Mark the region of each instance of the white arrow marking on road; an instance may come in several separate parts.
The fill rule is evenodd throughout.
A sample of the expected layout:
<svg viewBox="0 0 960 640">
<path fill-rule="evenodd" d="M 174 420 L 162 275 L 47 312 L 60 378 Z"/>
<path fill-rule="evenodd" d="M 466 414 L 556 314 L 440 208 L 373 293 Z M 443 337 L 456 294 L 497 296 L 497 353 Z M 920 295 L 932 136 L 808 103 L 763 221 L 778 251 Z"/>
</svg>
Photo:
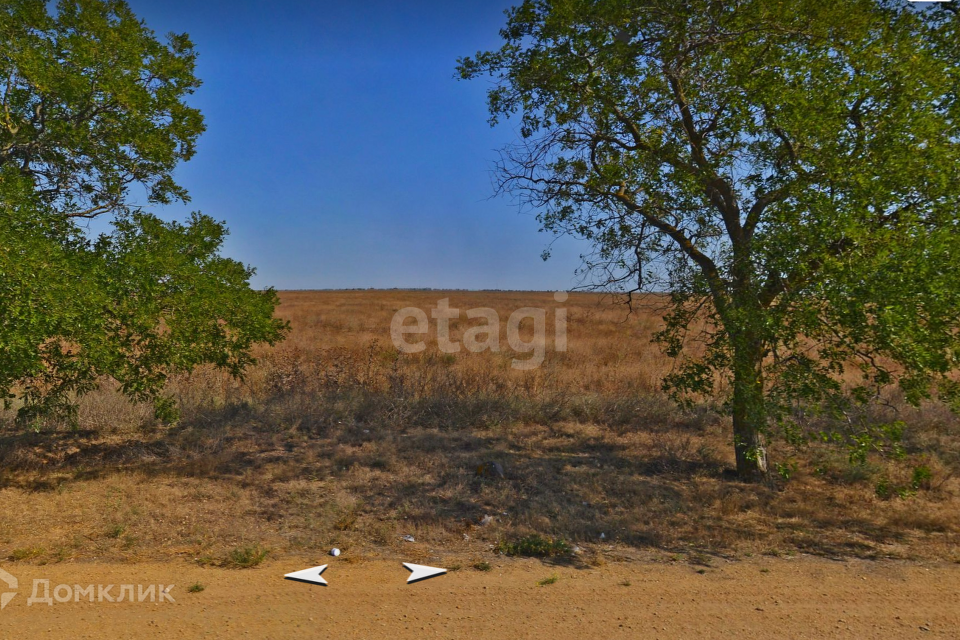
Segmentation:
<svg viewBox="0 0 960 640">
<path fill-rule="evenodd" d="M 409 563 L 403 563 L 403 566 L 412 572 L 407 581 L 408 584 L 438 576 L 447 573 L 446 569 L 427 566 Z"/>
<path fill-rule="evenodd" d="M 1 569 L 0 570 L 0 579 L 10 588 L 16 590 L 18 587 L 18 579 L 14 576 Z M 16 591 L 11 593 L 3 593 L 0 597 L 0 611 L 16 596 Z"/>
<path fill-rule="evenodd" d="M 283 575 L 285 579 L 320 585 L 324 586 L 328 586 L 327 582 L 321 575 L 327 567 L 327 564 L 310 568 Z"/>
</svg>

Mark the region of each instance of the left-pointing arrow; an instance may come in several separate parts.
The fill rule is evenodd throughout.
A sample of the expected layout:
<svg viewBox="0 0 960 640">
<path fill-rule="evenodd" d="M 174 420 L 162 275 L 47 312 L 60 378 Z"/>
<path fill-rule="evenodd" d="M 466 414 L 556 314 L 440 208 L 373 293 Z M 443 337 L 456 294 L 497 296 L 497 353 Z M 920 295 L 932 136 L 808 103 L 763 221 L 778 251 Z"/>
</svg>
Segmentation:
<svg viewBox="0 0 960 640">
<path fill-rule="evenodd" d="M 327 581 L 320 575 L 327 569 L 327 564 L 310 568 L 283 575 L 285 579 L 326 586 L 328 585 Z"/>
</svg>

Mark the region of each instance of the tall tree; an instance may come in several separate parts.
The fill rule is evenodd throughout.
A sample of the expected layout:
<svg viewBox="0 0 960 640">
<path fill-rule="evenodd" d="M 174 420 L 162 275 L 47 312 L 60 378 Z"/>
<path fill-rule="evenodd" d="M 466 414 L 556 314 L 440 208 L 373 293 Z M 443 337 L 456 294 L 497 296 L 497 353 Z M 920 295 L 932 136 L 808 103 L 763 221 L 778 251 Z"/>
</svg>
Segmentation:
<svg viewBox="0 0 960 640">
<path fill-rule="evenodd" d="M 139 399 L 157 398 L 159 409 L 170 409 L 160 394 L 168 375 L 210 362 L 237 375 L 252 361 L 251 348 L 257 342 L 273 343 L 282 337 L 286 325 L 272 316 L 277 300 L 274 290 L 253 291 L 248 282 L 254 270 L 219 254 L 226 227 L 196 212 L 186 224 L 167 223 L 129 203 L 140 190 L 152 205 L 188 200 L 187 192 L 172 179 L 177 163 L 191 158 L 204 125 L 201 114 L 184 101 L 201 84 L 194 74 L 196 53 L 187 35 L 170 34 L 163 43 L 120 0 L 63 0 L 54 8 L 42 0 L 4 0 L 0 5 L 0 390 L 8 406 L 18 399 L 20 418 L 29 420 L 50 412 L 73 414 L 77 395 L 93 388 L 103 375 L 118 380 L 125 392 Z M 90 238 L 79 222 L 101 216 L 111 218 L 112 232 Z"/>
<path fill-rule="evenodd" d="M 528 0 L 509 11 L 502 48 L 458 61 L 462 78 L 490 75 L 496 80 L 488 95 L 492 123 L 519 113 L 521 140 L 505 150 L 499 168 L 500 186 L 536 208 L 544 230 L 588 239 L 596 250 L 584 260 L 598 285 L 629 294 L 649 288 L 670 291 L 672 304 L 658 338 L 679 363 L 663 384 L 676 393 L 713 393 L 720 383 L 729 390 L 738 475 L 750 479 L 767 473 L 765 438 L 772 423 L 789 425 L 799 405 L 844 411 L 851 400 L 865 401 L 896 380 L 914 402 L 939 389 L 942 398 L 957 396 L 947 373 L 957 369 L 960 302 L 960 73 L 956 14 L 946 9 L 893 0 L 819 1 Z M 693 328 L 705 332 L 700 350 L 686 349 Z"/>
</svg>

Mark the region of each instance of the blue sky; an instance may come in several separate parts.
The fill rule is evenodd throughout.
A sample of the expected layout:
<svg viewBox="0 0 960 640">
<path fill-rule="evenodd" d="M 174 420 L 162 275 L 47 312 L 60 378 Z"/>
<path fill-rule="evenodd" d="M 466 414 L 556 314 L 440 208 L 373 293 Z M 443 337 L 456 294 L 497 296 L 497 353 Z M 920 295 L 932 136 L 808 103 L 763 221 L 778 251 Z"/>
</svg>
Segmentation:
<svg viewBox="0 0 960 640">
<path fill-rule="evenodd" d="M 485 80 L 454 80 L 456 58 L 498 46 L 507 2 L 363 1 L 358 2 L 130 0 L 131 7 L 156 33 L 189 32 L 199 52 L 198 74 L 204 83 L 190 102 L 205 114 L 208 129 L 200 141 L 196 158 L 178 168 L 177 178 L 191 193 L 192 203 L 158 211 L 166 218 L 180 218 L 193 209 L 227 221 L 231 234 L 225 253 L 257 267 L 255 285 L 282 288 L 424 287 L 564 290 L 576 283 L 573 274 L 586 247 L 568 238 L 555 243 L 551 260 L 543 262 L 539 255 L 553 238 L 540 232 L 532 213 L 521 213 L 507 197 L 493 198 L 490 170 L 499 149 L 517 137 L 513 122 L 491 128 L 486 121 Z"/>
</svg>

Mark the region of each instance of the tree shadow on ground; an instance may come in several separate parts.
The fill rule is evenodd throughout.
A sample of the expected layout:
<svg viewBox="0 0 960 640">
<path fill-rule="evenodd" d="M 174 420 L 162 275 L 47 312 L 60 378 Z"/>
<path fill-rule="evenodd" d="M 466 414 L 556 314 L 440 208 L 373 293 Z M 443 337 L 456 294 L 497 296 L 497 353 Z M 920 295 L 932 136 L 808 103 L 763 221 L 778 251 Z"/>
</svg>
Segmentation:
<svg viewBox="0 0 960 640">
<path fill-rule="evenodd" d="M 64 482 L 91 482 L 118 474 L 227 481 L 255 491 L 271 501 L 270 521 L 289 518 L 283 497 L 295 483 L 324 481 L 353 496 L 362 507 L 358 516 L 370 521 L 402 522 L 405 527 L 439 527 L 453 536 L 467 535 L 491 539 L 511 539 L 533 532 L 599 547 L 613 543 L 661 550 L 670 553 L 728 555 L 741 544 L 784 546 L 824 557 L 876 555 L 876 545 L 907 541 L 907 536 L 883 518 L 847 513 L 843 505 L 826 500 L 799 523 L 784 523 L 778 514 L 781 493 L 774 486 L 741 484 L 725 461 L 702 452 L 717 444 L 715 436 L 705 433 L 663 435 L 663 431 L 616 433 L 602 428 L 568 425 L 561 430 L 539 425 L 502 425 L 489 428 L 452 424 L 444 428 L 399 424 L 370 413 L 364 419 L 330 420 L 314 409 L 301 421 L 243 404 L 202 411 L 178 426 L 106 435 L 91 431 L 6 434 L 0 435 L 0 487 L 49 492 Z M 486 461 L 495 461 L 504 469 L 504 477 L 486 477 L 477 470 Z M 544 559 L 545 563 L 579 567 L 584 561 L 575 557 Z"/>
</svg>

